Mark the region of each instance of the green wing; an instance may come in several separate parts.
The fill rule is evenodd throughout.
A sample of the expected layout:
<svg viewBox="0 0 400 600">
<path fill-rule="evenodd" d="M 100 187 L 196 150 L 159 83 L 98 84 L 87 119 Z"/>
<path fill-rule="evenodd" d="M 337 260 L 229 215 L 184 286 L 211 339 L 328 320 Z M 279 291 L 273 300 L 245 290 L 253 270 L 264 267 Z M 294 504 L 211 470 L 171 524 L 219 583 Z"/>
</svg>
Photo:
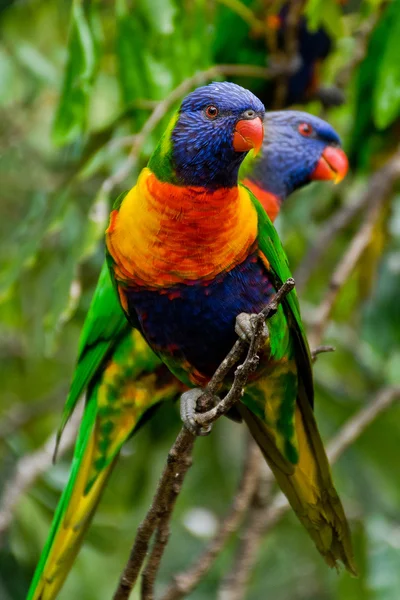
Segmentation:
<svg viewBox="0 0 400 600">
<path fill-rule="evenodd" d="M 122 310 L 109 271 L 106 260 L 103 265 L 95 292 L 84 325 L 80 339 L 77 362 L 69 392 L 64 408 L 60 426 L 57 436 L 55 455 L 56 455 L 60 439 L 65 426 L 74 410 L 81 395 L 89 384 L 94 383 L 97 371 L 104 359 L 121 335 L 129 331 L 130 327 Z M 120 194 L 114 203 L 114 207 L 118 207 L 128 192 L 127 191 Z"/>
<path fill-rule="evenodd" d="M 122 310 L 109 274 L 109 270 L 106 262 L 104 262 L 99 279 L 88 314 L 86 318 L 80 340 L 77 362 L 68 396 L 64 408 L 60 427 L 57 438 L 57 446 L 63 430 L 85 388 L 94 381 L 98 369 L 107 355 L 121 336 L 129 331 L 130 327 Z"/>
<path fill-rule="evenodd" d="M 270 274 L 275 281 L 275 287 L 279 288 L 288 278 L 292 277 L 287 258 L 277 233 L 273 225 L 259 201 L 249 192 L 258 214 L 258 235 L 259 247 L 269 262 L 270 266 Z M 291 332 L 295 339 L 296 353 L 296 359 L 310 404 L 313 405 L 313 399 L 314 395 L 313 388 L 312 365 L 309 347 L 300 314 L 300 309 L 297 294 L 294 288 L 286 297 L 282 304 Z"/>
</svg>

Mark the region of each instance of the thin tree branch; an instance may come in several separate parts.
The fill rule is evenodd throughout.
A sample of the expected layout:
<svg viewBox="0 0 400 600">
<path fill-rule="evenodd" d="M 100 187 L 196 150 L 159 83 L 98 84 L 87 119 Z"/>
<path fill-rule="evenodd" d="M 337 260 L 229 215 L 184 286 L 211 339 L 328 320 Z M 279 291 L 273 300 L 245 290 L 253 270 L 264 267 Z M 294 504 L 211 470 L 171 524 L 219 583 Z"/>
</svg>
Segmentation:
<svg viewBox="0 0 400 600">
<path fill-rule="evenodd" d="M 250 574 L 253 566 L 257 558 L 259 548 L 263 534 L 263 524 L 268 506 L 268 500 L 270 488 L 274 478 L 272 473 L 269 469 L 263 477 L 259 479 L 258 484 L 251 500 L 248 517 L 248 521 L 240 537 L 240 543 L 234 560 L 234 564 L 231 570 L 223 580 L 220 587 L 218 595 L 218 600 L 242 600 L 244 596 Z"/>
<path fill-rule="evenodd" d="M 334 464 L 343 453 L 364 431 L 381 413 L 389 409 L 395 401 L 400 399 L 400 386 L 395 386 L 382 389 L 373 400 L 349 419 L 327 445 L 327 454 L 331 464 Z"/>
<path fill-rule="evenodd" d="M 321 230 L 313 247 L 309 250 L 295 274 L 296 284 L 296 289 L 300 293 L 305 289 L 316 267 L 319 263 L 321 258 L 326 252 L 339 233 L 349 225 L 357 215 L 363 211 L 369 214 L 369 210 L 373 210 L 376 205 L 380 206 L 391 191 L 395 183 L 400 177 L 400 149 L 398 149 L 381 168 L 376 171 L 368 181 L 363 194 L 355 201 L 350 204 L 345 206 L 333 216 Z"/>
<path fill-rule="evenodd" d="M 242 540 L 234 566 L 221 585 L 218 600 L 240 600 L 244 597 L 250 574 L 253 569 L 258 555 L 258 551 L 263 538 L 280 520 L 289 509 L 289 504 L 282 492 L 277 492 L 268 507 L 262 504 L 251 517 Z M 327 454 L 331 464 L 335 463 L 344 452 L 356 439 L 360 437 L 370 424 L 381 414 L 392 406 L 395 401 L 400 400 L 400 385 L 382 389 L 366 406 L 354 414 L 343 426 L 327 445 Z"/>
<path fill-rule="evenodd" d="M 311 354 L 312 362 L 316 361 L 319 354 L 323 353 L 327 353 L 334 352 L 336 348 L 330 345 L 321 345 L 314 348 L 316 349 L 311 350 Z"/>
<path fill-rule="evenodd" d="M 0 502 L 0 537 L 5 533 L 12 521 L 14 511 L 21 497 L 52 464 L 53 455 L 56 437 L 56 434 L 52 434 L 40 448 L 33 452 L 24 456 L 17 462 L 13 478 L 6 484 L 5 489 Z M 59 447 L 59 456 L 63 455 L 67 450 L 73 446 L 79 426 L 82 414 L 82 410 L 77 408 L 70 420 L 66 428 Z"/>
<path fill-rule="evenodd" d="M 376 222 L 379 217 L 381 209 L 391 192 L 394 184 L 400 177 L 400 150 L 398 150 L 383 168 L 376 172 L 365 193 L 365 203 L 367 207 L 364 218 L 359 229 L 354 236 L 347 250 L 337 265 L 329 283 L 328 290 L 316 311 L 309 337 L 310 346 L 316 347 L 320 344 L 336 300 L 341 289 L 351 274 L 370 242 Z"/>
<path fill-rule="evenodd" d="M 233 65 L 227 64 L 213 66 L 203 71 L 199 71 L 179 84 L 165 99 L 157 104 L 139 132 L 132 137 L 133 142 L 129 156 L 119 170 L 106 179 L 102 185 L 102 191 L 109 194 L 113 188 L 127 178 L 139 157 L 144 143 L 155 128 L 166 115 L 173 105 L 194 88 L 216 78 L 228 76 L 243 76 L 256 77 L 264 79 L 270 79 L 292 72 L 291 66 L 286 64 L 269 68 L 252 65 Z"/>
<path fill-rule="evenodd" d="M 217 0 L 222 4 L 228 7 L 231 11 L 236 13 L 242 20 L 248 24 L 254 34 L 259 34 L 265 33 L 267 25 L 260 19 L 258 19 L 252 10 L 242 2 L 239 0 Z"/>
<path fill-rule="evenodd" d="M 167 461 L 160 479 L 155 496 L 145 518 L 138 528 L 134 544 L 131 551 L 129 559 L 126 565 L 113 598 L 115 600 L 126 600 L 138 578 L 141 568 L 146 558 L 151 538 L 158 525 L 161 518 L 167 511 L 171 515 L 176 498 L 180 491 L 186 473 L 191 465 L 191 454 L 195 438 L 188 430 L 183 427 L 177 437 L 168 455 Z M 172 494 L 173 490 L 177 493 Z"/>
<path fill-rule="evenodd" d="M 23 402 L 18 402 L 13 405 L 8 412 L 1 416 L 0 421 L 0 440 L 4 440 L 32 420 L 54 409 L 55 404 L 61 404 L 61 397 L 65 396 L 65 387 L 63 384 L 58 390 L 54 391 L 50 394 L 42 399 L 27 403 Z"/>
<path fill-rule="evenodd" d="M 143 574 L 142 600 L 152 600 L 154 596 L 154 583 L 169 533 L 169 524 L 177 497 L 181 490 L 184 478 L 191 464 L 191 455 L 196 437 L 183 426 L 170 451 L 154 497 L 151 506 L 139 528 L 127 563 L 122 574 L 113 600 L 127 600 L 145 561 L 153 533 L 158 529 L 158 534 Z M 257 349 L 264 334 L 263 327 L 265 320 L 276 312 L 279 304 L 294 287 L 294 279 L 288 279 L 281 287 L 262 311 L 253 317 L 253 332 L 250 346 L 244 341 L 238 340 L 214 374 L 199 400 L 202 406 L 198 407 L 203 414 L 197 414 L 200 426 L 208 427 L 220 416 L 229 410 L 242 396 L 249 374 L 254 370 L 258 363 Z M 236 368 L 232 387 L 218 405 L 209 410 L 209 405 L 220 386 L 223 378 L 244 353 L 247 345 L 248 349 L 244 362 Z M 224 408 L 217 408 L 220 404 Z"/>
<path fill-rule="evenodd" d="M 363 22 L 360 26 L 353 34 L 355 41 L 355 45 L 351 57 L 341 69 L 337 73 L 335 79 L 335 86 L 341 89 L 346 88 L 350 82 L 353 74 L 358 66 L 364 59 L 367 53 L 369 41 L 372 33 L 383 12 L 389 3 L 384 1 L 378 8 L 374 8 L 368 19 Z"/>
<path fill-rule="evenodd" d="M 233 503 L 227 515 L 220 523 L 217 533 L 202 553 L 187 570 L 174 576 L 173 581 L 163 595 L 161 600 L 178 600 L 186 596 L 198 585 L 202 578 L 208 571 L 217 557 L 223 549 L 227 541 L 233 532 L 237 530 L 250 503 L 258 484 L 258 476 L 263 459 L 258 447 L 253 440 L 249 438 L 248 445 L 241 478 Z"/>
</svg>

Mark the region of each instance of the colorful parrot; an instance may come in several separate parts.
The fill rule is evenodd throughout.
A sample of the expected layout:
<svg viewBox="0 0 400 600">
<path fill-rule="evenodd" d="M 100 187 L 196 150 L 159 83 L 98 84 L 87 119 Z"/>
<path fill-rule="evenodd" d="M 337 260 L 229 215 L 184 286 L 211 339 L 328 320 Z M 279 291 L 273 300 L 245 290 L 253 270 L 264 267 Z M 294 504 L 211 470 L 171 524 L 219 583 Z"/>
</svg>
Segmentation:
<svg viewBox="0 0 400 600">
<path fill-rule="evenodd" d="M 130 327 L 119 305 L 106 265 L 102 271 L 81 339 L 77 366 L 64 413 L 64 425 L 82 392 L 87 388 L 85 412 L 76 446 L 70 479 L 58 506 L 50 534 L 39 563 L 28 596 L 28 600 L 50 600 L 56 597 L 72 565 L 122 445 L 140 425 L 154 407 L 162 400 L 174 399 L 187 388 L 175 377 L 149 347 L 138 330 Z M 315 179 L 341 179 L 347 171 L 347 159 L 340 147 L 339 137 L 329 124 L 309 114 L 295 111 L 267 113 L 264 122 L 266 130 L 262 152 L 243 169 L 244 183 L 258 194 L 271 218 L 275 218 L 283 201 L 291 192 Z"/>
<path fill-rule="evenodd" d="M 236 340 L 236 316 L 258 313 L 287 278 L 291 276 L 286 257 L 276 232 L 261 205 L 246 187 L 238 184 L 239 167 L 247 152 L 262 147 L 264 106 L 251 92 L 231 83 L 214 83 L 196 90 L 185 98 L 136 184 L 114 207 L 106 233 L 107 261 L 123 310 L 132 327 L 139 329 L 151 347 L 179 380 L 194 390 L 185 393 L 186 403 L 181 411 L 186 426 L 191 429 L 196 420 L 194 407 L 198 392 L 209 380 Z M 345 515 L 332 481 L 329 466 L 313 414 L 313 384 L 311 358 L 301 319 L 297 297 L 293 290 L 284 300 L 268 323 L 269 336 L 261 352 L 260 365 L 237 407 L 296 514 L 309 533 L 328 565 L 335 566 L 340 559 L 351 573 L 355 573 L 350 533 Z"/>
</svg>

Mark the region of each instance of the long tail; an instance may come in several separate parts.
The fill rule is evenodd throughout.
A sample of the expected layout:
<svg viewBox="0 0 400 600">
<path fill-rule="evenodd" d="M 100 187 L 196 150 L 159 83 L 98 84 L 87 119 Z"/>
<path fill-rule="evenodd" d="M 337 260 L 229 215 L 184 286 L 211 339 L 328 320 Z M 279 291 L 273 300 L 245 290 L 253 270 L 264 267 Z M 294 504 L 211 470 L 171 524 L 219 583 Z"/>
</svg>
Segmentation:
<svg viewBox="0 0 400 600">
<path fill-rule="evenodd" d="M 326 454 L 320 437 L 312 410 L 304 393 L 299 389 L 295 421 L 299 452 L 299 462 L 294 466 L 284 458 L 275 445 L 273 433 L 263 421 L 252 413 L 246 406 L 239 402 L 239 410 L 261 450 L 279 485 L 299 519 L 312 538 L 318 550 L 330 567 L 337 567 L 337 560 L 342 561 L 348 571 L 355 575 L 357 574 L 354 562 L 349 526 L 339 497 L 334 487 Z"/>
<path fill-rule="evenodd" d="M 86 408 L 76 445 L 70 477 L 56 510 L 50 533 L 35 572 L 28 595 L 27 600 L 52 600 L 56 597 L 64 582 L 79 550 L 85 533 L 90 523 L 105 486 L 115 464 L 117 456 L 98 475 L 92 485 L 88 488 L 89 479 L 91 475 L 96 449 L 96 434 L 93 425 L 95 416 L 93 413 L 96 408 L 95 403 L 89 403 Z"/>
<path fill-rule="evenodd" d="M 175 398 L 183 386 L 163 366 L 151 373 L 142 372 L 135 381 L 128 378 L 129 371 L 120 381 L 115 378 L 121 373 L 116 368 L 115 363 L 111 362 L 108 369 L 111 383 L 119 381 L 119 393 L 112 395 L 107 389 L 107 380 L 105 376 L 89 395 L 76 444 L 70 477 L 56 510 L 50 533 L 38 564 L 28 595 L 27 600 L 55 600 L 70 570 L 78 552 L 107 482 L 117 460 L 120 449 L 124 443 L 141 424 L 147 419 L 151 412 L 161 401 Z"/>
</svg>

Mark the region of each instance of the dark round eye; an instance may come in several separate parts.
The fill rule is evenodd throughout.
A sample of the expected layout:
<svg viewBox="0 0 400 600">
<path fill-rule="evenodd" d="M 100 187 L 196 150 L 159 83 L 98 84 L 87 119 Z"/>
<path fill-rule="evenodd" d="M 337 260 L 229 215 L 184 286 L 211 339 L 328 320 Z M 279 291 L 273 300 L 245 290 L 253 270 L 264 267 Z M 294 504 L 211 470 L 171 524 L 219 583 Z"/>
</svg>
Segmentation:
<svg viewBox="0 0 400 600">
<path fill-rule="evenodd" d="M 308 137 L 309 136 L 313 133 L 313 129 L 311 125 L 307 123 L 301 123 L 298 128 L 299 133 L 304 136 Z"/>
<path fill-rule="evenodd" d="M 219 111 L 217 107 L 213 105 L 210 105 L 206 107 L 205 112 L 206 116 L 210 119 L 214 119 L 218 116 L 219 112 Z"/>
</svg>

